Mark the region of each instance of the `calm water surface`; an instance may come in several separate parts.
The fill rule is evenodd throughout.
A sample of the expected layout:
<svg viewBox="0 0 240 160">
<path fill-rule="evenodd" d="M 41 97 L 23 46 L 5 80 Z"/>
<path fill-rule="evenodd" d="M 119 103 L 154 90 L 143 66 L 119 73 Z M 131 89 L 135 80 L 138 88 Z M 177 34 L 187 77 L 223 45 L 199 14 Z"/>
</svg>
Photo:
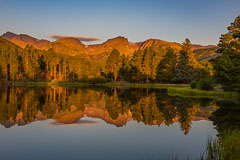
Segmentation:
<svg viewBox="0 0 240 160">
<path fill-rule="evenodd" d="M 221 127 L 226 125 L 218 121 L 218 108 L 226 103 L 212 99 L 194 99 L 168 96 L 165 90 L 155 89 L 135 89 L 93 88 L 77 88 L 71 87 L 67 88 L 57 87 L 59 88 L 43 87 L 34 88 L 28 87 L 9 87 L 1 89 L 0 96 L 0 151 L 1 159 L 11 160 L 20 159 L 26 160 L 41 159 L 103 159 L 118 160 L 129 159 L 133 160 L 146 159 L 163 159 L 171 155 L 176 155 L 181 159 L 185 159 L 187 156 L 193 158 L 198 157 L 205 147 L 208 137 L 215 137 Z"/>
</svg>

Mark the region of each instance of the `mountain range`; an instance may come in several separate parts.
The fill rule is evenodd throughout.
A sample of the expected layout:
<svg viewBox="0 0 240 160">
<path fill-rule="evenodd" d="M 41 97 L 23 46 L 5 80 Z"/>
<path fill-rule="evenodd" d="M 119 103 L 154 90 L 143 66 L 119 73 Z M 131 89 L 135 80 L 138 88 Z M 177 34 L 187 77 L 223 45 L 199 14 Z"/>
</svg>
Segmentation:
<svg viewBox="0 0 240 160">
<path fill-rule="evenodd" d="M 113 49 L 117 49 L 120 53 L 131 57 L 136 50 L 143 49 L 153 45 L 155 46 L 170 47 L 179 50 L 181 49 L 181 44 L 174 42 L 169 42 L 158 39 L 147 39 L 146 41 L 134 43 L 128 41 L 128 39 L 120 36 L 115 38 L 110 39 L 105 42 L 101 44 L 88 45 L 84 45 L 81 41 L 75 38 L 62 38 L 52 42 L 47 40 L 38 39 L 25 34 L 17 34 L 10 32 L 5 32 L 1 37 L 8 40 L 24 49 L 28 45 L 30 45 L 37 49 L 42 50 L 47 50 L 51 48 L 56 52 L 66 54 L 73 56 L 80 55 L 97 55 L 105 53 L 110 53 Z M 194 53 L 198 53 L 197 58 L 201 57 L 202 59 L 211 56 L 215 56 L 215 51 L 218 47 L 211 45 L 205 46 L 193 44 L 192 47 L 193 47 Z M 201 56 L 203 51 L 205 53 L 203 58 Z M 210 52 L 206 54 L 209 50 Z"/>
</svg>

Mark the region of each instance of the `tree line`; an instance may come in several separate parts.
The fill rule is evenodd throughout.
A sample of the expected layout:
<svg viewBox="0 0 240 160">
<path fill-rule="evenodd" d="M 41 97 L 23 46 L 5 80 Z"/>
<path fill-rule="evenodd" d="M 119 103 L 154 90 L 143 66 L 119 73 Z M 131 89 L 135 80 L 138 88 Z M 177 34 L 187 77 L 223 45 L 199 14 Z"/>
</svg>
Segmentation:
<svg viewBox="0 0 240 160">
<path fill-rule="evenodd" d="M 0 65 L 0 71 L 1 79 L 4 79 L 8 81 L 50 81 L 55 79 L 59 81 L 76 81 L 96 79 L 102 79 L 108 81 L 118 81 L 141 82 L 147 83 L 151 82 L 174 83 L 188 83 L 195 78 L 197 73 L 201 71 L 206 74 L 210 74 L 211 70 L 208 63 L 199 63 L 196 59 L 192 50 L 190 42 L 187 38 L 183 44 L 182 49 L 180 52 L 171 48 L 164 48 L 161 46 L 152 46 L 142 50 L 135 51 L 132 58 L 124 55 L 126 54 L 121 55 L 117 49 L 114 49 L 107 58 L 105 65 L 101 65 L 96 61 L 83 56 L 68 56 L 70 55 L 55 53 L 51 48 L 47 51 L 43 51 L 35 49 L 31 46 L 27 46 L 23 49 L 6 41 L 6 40 L 1 39 L 0 50 L 0 56 L 1 60 Z"/>
<path fill-rule="evenodd" d="M 132 58 L 127 57 L 124 55 L 120 56 L 120 53 L 116 49 L 112 51 L 108 58 L 106 62 L 105 71 L 104 76 L 110 81 L 125 81 L 143 83 L 155 82 L 166 83 L 183 83 L 187 84 L 191 82 L 194 78 L 207 77 L 212 75 L 212 67 L 210 63 L 206 62 L 198 62 L 193 52 L 191 43 L 189 39 L 186 39 L 182 46 L 182 49 L 179 51 L 169 47 L 165 48 L 162 46 L 154 46 L 148 47 L 142 50 L 135 51 Z"/>
<path fill-rule="evenodd" d="M 61 81 L 72 81 L 92 78 L 100 74 L 100 67 L 96 64 L 93 65 L 93 62 L 86 58 L 82 56 L 70 56 L 65 54 L 55 53 L 51 48 L 47 51 L 43 51 L 35 49 L 31 46 L 27 46 L 23 49 L 1 38 L 0 41 L 0 75 L 1 79 L 8 81 L 50 81 L 54 79 Z"/>
<path fill-rule="evenodd" d="M 239 32 L 240 28 L 240 16 L 238 16 L 232 24 L 228 28 L 228 33 L 221 35 L 218 46 L 219 46 L 218 52 L 220 56 L 209 61 L 197 61 L 193 52 L 191 43 L 189 39 L 187 39 L 183 42 L 181 50 L 177 50 L 169 47 L 161 46 L 152 46 L 148 47 L 143 50 L 134 51 L 132 58 L 124 54 L 120 54 L 118 50 L 114 49 L 111 53 L 103 53 L 109 55 L 106 59 L 99 60 L 96 58 L 94 59 L 89 56 L 85 56 L 81 55 L 77 56 L 72 56 L 64 54 L 56 53 L 51 49 L 45 51 L 37 50 L 30 46 L 27 46 L 23 49 L 1 38 L 0 41 L 0 78 L 9 81 L 49 81 L 53 80 L 64 81 L 80 81 L 103 82 L 109 82 L 126 81 L 134 83 L 163 83 L 188 84 L 192 82 L 192 87 L 195 88 L 197 83 L 205 86 L 209 86 L 209 82 L 215 82 L 221 84 L 224 90 L 236 90 L 240 91 L 240 36 Z M 210 88 L 210 87 L 201 87 L 204 88 Z"/>
</svg>

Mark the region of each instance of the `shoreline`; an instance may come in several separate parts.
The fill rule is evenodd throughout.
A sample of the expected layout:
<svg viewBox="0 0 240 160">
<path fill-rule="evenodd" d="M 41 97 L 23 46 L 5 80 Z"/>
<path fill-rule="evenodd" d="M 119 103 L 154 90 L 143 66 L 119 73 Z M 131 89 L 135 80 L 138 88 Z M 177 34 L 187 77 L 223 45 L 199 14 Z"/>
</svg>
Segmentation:
<svg viewBox="0 0 240 160">
<path fill-rule="evenodd" d="M 75 86 L 95 86 L 112 87 L 121 87 L 138 88 L 162 88 L 177 87 L 181 88 L 183 87 L 187 87 L 190 85 L 188 84 L 169 84 L 151 83 L 117 83 L 96 83 L 78 82 L 59 82 L 54 84 L 50 82 L 43 82 L 45 81 L 39 82 L 29 81 L 25 82 L 15 81 L 11 81 L 7 82 L 6 86 L 40 86 L 44 87 L 49 86 L 58 86 L 62 87 Z"/>
<path fill-rule="evenodd" d="M 29 82 L 31 81 L 25 82 L 21 82 L 17 81 L 15 82 L 11 81 L 6 83 L 5 86 L 26 87 L 45 87 L 50 86 L 54 88 L 57 87 L 100 87 L 121 88 L 139 88 L 160 89 L 167 89 L 167 94 L 170 96 L 178 96 L 188 98 L 211 98 L 215 99 L 224 100 L 239 101 L 240 97 L 240 93 L 237 92 L 221 91 L 216 90 L 208 91 L 196 89 L 191 89 L 189 85 L 190 84 L 169 84 L 151 83 L 145 84 L 147 83 L 123 83 L 119 82 L 115 83 L 97 83 L 93 84 L 84 82 L 60 82 L 53 84 L 50 82 Z"/>
</svg>

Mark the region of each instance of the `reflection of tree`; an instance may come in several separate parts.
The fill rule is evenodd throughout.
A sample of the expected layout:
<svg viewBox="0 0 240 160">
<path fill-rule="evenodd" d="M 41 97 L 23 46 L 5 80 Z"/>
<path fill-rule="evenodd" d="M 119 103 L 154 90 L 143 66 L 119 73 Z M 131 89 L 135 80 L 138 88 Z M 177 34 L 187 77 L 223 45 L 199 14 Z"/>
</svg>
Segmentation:
<svg viewBox="0 0 240 160">
<path fill-rule="evenodd" d="M 193 118 L 193 116 L 196 112 L 196 108 L 194 106 L 193 108 L 193 103 L 191 99 L 188 99 L 180 97 L 175 97 L 174 100 L 173 100 L 176 106 L 178 115 L 179 117 L 179 122 L 181 127 L 181 130 L 185 131 L 184 132 L 184 134 L 188 134 L 189 131 L 191 127 L 191 122 Z"/>
<path fill-rule="evenodd" d="M 155 93 L 149 93 L 147 96 L 143 97 L 139 100 L 137 104 L 131 107 L 131 111 L 134 119 L 135 119 L 139 122 L 140 121 L 144 122 L 144 123 L 149 125 L 153 125 L 154 122 L 160 125 L 164 121 L 163 116 L 156 104 L 156 98 Z"/>
<path fill-rule="evenodd" d="M 127 115 L 126 118 L 130 117 L 134 120 L 150 125 L 160 125 L 164 123 L 170 125 L 178 120 L 182 129 L 186 135 L 191 127 L 191 122 L 199 106 L 207 106 L 198 100 L 187 99 L 178 97 L 170 97 L 162 90 L 147 89 L 105 88 L 76 88 L 72 87 L 66 88 L 59 87 L 55 88 L 48 87 L 44 88 L 27 88 L 9 87 L 7 88 L 3 88 L 0 94 L 0 123 L 4 123 L 9 120 L 13 121 L 16 120 L 18 114 L 20 114 L 25 123 L 31 122 L 35 120 L 39 112 L 46 118 L 53 118 L 58 114 L 79 111 L 84 111 L 86 107 L 95 107 L 102 110 L 106 110 L 112 120 L 117 120 L 122 115 Z"/>
<path fill-rule="evenodd" d="M 217 104 L 220 108 L 214 112 L 213 113 L 210 117 L 209 119 L 212 120 L 214 125 L 216 125 L 216 130 L 217 128 L 218 132 L 222 132 L 226 130 L 240 130 L 240 109 L 239 104 L 233 102 L 227 101 L 219 101 Z"/>
<path fill-rule="evenodd" d="M 156 103 L 159 109 L 163 114 L 165 120 L 165 124 L 168 125 L 172 124 L 174 119 L 175 117 L 176 119 L 177 113 L 176 106 L 174 105 L 173 98 L 167 95 L 167 94 L 156 92 Z"/>
<path fill-rule="evenodd" d="M 110 116 L 113 120 L 117 119 L 119 115 L 120 112 L 121 114 L 121 103 L 118 98 L 116 89 L 115 87 L 113 94 L 111 96 L 107 97 L 106 98 L 106 103 L 105 107 L 108 112 Z"/>
<path fill-rule="evenodd" d="M 70 111 L 72 106 L 77 106 L 77 110 L 84 110 L 86 104 L 90 101 L 95 101 L 100 98 L 96 94 L 92 94 L 92 90 L 83 89 L 77 90 L 64 88 L 58 87 L 60 88 L 23 88 L 9 87 L 1 90 L 3 91 L 0 94 L 0 122 L 4 123 L 9 120 L 15 120 L 18 113 L 22 113 L 22 117 L 25 123 L 33 121 L 39 110 L 41 113 L 48 118 L 53 118 L 55 113 L 67 110 Z"/>
<path fill-rule="evenodd" d="M 211 155 L 211 159 L 215 156 L 216 158 L 216 155 L 219 155 L 220 159 L 225 159 L 232 160 L 239 159 L 240 155 L 240 108 L 239 103 L 232 102 L 228 101 L 218 101 L 217 104 L 220 108 L 214 112 L 212 114 L 209 119 L 212 120 L 214 125 L 215 125 L 218 132 L 218 137 L 217 141 L 212 142 L 210 146 L 210 149 L 215 149 L 214 150 L 211 154 L 211 151 L 209 150 L 207 154 L 208 154 L 208 159 Z"/>
<path fill-rule="evenodd" d="M 170 97 L 163 93 L 159 92 L 152 92 L 154 91 L 147 92 L 147 91 L 143 94 L 137 90 L 131 90 L 131 93 L 127 94 L 129 98 L 131 94 L 132 95 L 139 98 L 136 99 L 139 100 L 135 103 L 134 104 L 130 103 L 131 105 L 129 106 L 132 114 L 133 119 L 137 120 L 139 122 L 143 122 L 146 124 L 150 125 L 157 124 L 159 125 L 163 123 L 169 125 L 171 124 L 178 119 L 181 126 L 181 128 L 184 132 L 186 134 L 188 133 L 191 127 L 191 122 L 193 118 L 193 116 L 197 111 L 197 106 L 195 105 L 197 102 L 194 103 L 192 99 L 188 99 L 177 97 Z M 124 97 L 121 95 L 124 93 L 120 93 L 120 97 Z M 126 101 L 126 98 L 125 100 L 122 101 Z"/>
<path fill-rule="evenodd" d="M 197 101 L 201 107 L 207 107 L 211 104 L 212 100 L 213 99 L 205 98 L 201 98 L 194 100 Z"/>
<path fill-rule="evenodd" d="M 18 94 L 17 91 L 15 91 L 11 92 L 9 87 L 7 88 L 3 88 L 0 93 L 0 120 L 1 122 L 5 122 L 11 118 L 12 117 L 16 117 L 18 110 L 17 100 L 18 100 L 16 96 Z M 17 107 L 12 107 L 12 106 L 16 106 Z"/>
</svg>

